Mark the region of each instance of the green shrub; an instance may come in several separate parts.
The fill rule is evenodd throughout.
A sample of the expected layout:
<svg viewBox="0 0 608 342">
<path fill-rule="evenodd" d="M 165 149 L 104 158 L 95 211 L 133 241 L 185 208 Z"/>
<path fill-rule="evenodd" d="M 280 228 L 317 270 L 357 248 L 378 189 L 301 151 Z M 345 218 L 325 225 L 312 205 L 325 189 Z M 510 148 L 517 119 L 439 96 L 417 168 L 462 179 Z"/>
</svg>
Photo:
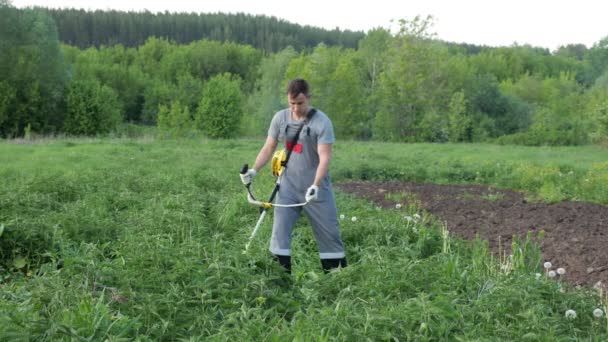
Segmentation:
<svg viewBox="0 0 608 342">
<path fill-rule="evenodd" d="M 163 136 L 176 138 L 177 137 L 184 137 L 193 131 L 193 121 L 188 106 L 182 106 L 180 102 L 175 101 L 171 103 L 171 108 L 160 104 L 158 116 L 158 125 L 159 133 Z"/>
<path fill-rule="evenodd" d="M 92 135 L 110 133 L 121 121 L 118 99 L 114 91 L 110 88 L 101 84 L 97 81 L 92 79 L 73 81 L 69 87 L 67 97 L 67 113 L 64 125 L 64 131 L 69 134 L 80 135 Z"/>
<path fill-rule="evenodd" d="M 240 80 L 227 73 L 213 77 L 206 83 L 203 89 L 203 97 L 200 102 L 198 110 L 196 114 L 196 126 L 200 129 L 207 135 L 213 138 L 226 138 L 235 136 L 238 130 L 239 123 L 243 113 L 243 102 L 240 90 Z"/>
</svg>

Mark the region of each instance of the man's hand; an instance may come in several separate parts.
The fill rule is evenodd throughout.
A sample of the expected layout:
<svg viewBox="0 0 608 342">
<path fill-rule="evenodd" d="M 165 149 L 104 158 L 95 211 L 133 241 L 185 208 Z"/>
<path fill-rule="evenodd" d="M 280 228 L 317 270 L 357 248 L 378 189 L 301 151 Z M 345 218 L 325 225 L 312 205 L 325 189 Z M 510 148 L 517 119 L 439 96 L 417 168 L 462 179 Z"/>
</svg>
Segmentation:
<svg viewBox="0 0 608 342">
<path fill-rule="evenodd" d="M 255 169 L 251 168 L 253 169 L 248 169 L 244 174 L 240 174 L 241 180 L 244 185 L 246 185 L 250 184 L 253 178 L 256 174 L 257 173 Z"/>
<path fill-rule="evenodd" d="M 318 193 L 319 189 L 318 186 L 313 184 L 313 185 L 310 186 L 306 192 L 305 197 L 306 202 L 314 201 L 318 199 Z"/>
</svg>

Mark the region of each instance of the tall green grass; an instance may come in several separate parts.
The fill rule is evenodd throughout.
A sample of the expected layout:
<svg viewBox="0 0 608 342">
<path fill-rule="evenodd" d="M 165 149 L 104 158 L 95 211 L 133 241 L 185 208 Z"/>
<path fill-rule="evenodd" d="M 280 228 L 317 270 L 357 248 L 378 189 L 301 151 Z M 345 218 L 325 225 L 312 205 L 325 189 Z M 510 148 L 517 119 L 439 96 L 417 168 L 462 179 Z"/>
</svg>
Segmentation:
<svg viewBox="0 0 608 342">
<path fill-rule="evenodd" d="M 516 244 L 500 260 L 490 257 L 486 242 L 452 240 L 433 217 L 419 215 L 416 207 L 387 210 L 338 192 L 338 211 L 346 217 L 340 221 L 350 266 L 340 271 L 322 274 L 316 244 L 306 221 L 302 218 L 295 232 L 293 245 L 294 273 L 288 277 L 266 252 L 272 217 L 268 217 L 247 254 L 242 253 L 259 211 L 247 203 L 237 173 L 244 162 L 251 163 L 263 141 L 253 140 L 210 141 L 206 140 L 167 141 L 116 139 L 60 139 L 26 144 L 0 143 L 0 225 L 4 226 L 0 241 L 0 340 L 189 340 L 424 340 L 607 340 L 608 320 L 593 318 L 592 310 L 606 304 L 591 290 L 578 290 L 544 276 L 535 279 L 539 268 L 538 252 L 532 243 L 516 239 Z M 421 145 L 338 143 L 331 171 L 336 181 L 349 178 L 382 179 L 392 178 L 434 182 L 480 182 L 502 186 L 515 184 L 531 193 L 543 187 L 510 174 L 495 164 L 508 165 L 512 173 L 520 165 L 552 171 L 556 164 L 572 167 L 574 180 L 594 174 L 593 182 L 604 177 L 602 151 L 591 147 L 564 149 L 518 148 L 473 145 Z M 267 169 L 256 176 L 254 192 L 265 198 L 274 182 Z M 574 187 L 573 197 L 584 198 L 583 187 Z M 576 310 L 577 319 L 564 318 L 567 309 Z M 486 157 L 466 152 L 475 149 Z"/>
</svg>

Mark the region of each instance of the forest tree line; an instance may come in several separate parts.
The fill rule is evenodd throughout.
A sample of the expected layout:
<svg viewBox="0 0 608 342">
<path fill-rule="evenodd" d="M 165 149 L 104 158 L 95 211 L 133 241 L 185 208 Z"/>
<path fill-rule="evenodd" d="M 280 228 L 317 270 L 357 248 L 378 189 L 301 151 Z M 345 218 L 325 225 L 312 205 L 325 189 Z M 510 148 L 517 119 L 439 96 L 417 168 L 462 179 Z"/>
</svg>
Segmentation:
<svg viewBox="0 0 608 342">
<path fill-rule="evenodd" d="M 555 51 L 528 46 L 480 47 L 438 41 L 431 32 L 432 18 L 416 18 L 399 22 L 400 31 L 396 33 L 380 28 L 368 32 L 352 47 L 319 43 L 311 49 L 300 50 L 290 45 L 274 53 L 251 45 L 221 40 L 204 39 L 182 44 L 166 37 L 149 37 L 143 44 L 131 47 L 121 44 L 93 46 L 84 48 L 61 43 L 57 25 L 46 9 L 15 9 L 5 0 L 0 0 L 0 137 L 18 137 L 28 133 L 90 135 L 109 133 L 124 123 L 157 125 L 160 131 L 175 136 L 190 134 L 194 130 L 211 137 L 264 136 L 272 115 L 286 105 L 285 86 L 289 79 L 302 76 L 310 81 L 313 93 L 312 104 L 331 116 L 338 139 L 368 139 L 409 142 L 472 142 L 487 141 L 533 145 L 548 144 L 557 145 L 594 143 L 608 138 L 608 36 L 589 48 L 581 44 L 564 46 Z"/>
<path fill-rule="evenodd" d="M 339 29 L 329 30 L 295 24 L 272 17 L 239 13 L 235 14 L 213 13 L 152 13 L 148 11 L 139 12 L 103 11 L 86 11 L 82 9 L 43 9 L 49 13 L 56 23 L 60 39 L 64 43 L 81 48 L 108 46 L 119 44 L 128 47 L 136 47 L 142 45 L 150 37 L 164 38 L 180 44 L 186 44 L 203 39 L 232 42 L 249 45 L 268 52 L 276 52 L 288 46 L 292 46 L 298 51 L 313 48 L 321 42 L 326 44 L 355 48 L 365 33 Z"/>
</svg>

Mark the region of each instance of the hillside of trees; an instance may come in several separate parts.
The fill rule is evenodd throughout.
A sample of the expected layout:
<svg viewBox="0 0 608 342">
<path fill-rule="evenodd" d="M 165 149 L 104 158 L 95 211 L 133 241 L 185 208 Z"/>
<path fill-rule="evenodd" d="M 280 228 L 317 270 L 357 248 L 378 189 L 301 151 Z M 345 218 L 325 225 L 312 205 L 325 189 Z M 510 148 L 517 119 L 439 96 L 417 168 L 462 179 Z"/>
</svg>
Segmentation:
<svg viewBox="0 0 608 342">
<path fill-rule="evenodd" d="M 231 42 L 250 45 L 268 52 L 276 52 L 290 46 L 299 51 L 313 48 L 320 43 L 356 48 L 359 40 L 364 36 L 363 32 L 344 31 L 337 29 L 330 31 L 316 27 L 302 26 L 272 17 L 247 15 L 243 13 L 235 14 L 214 13 L 210 14 L 188 13 L 153 13 L 149 12 L 91 11 L 72 9 L 45 9 L 55 21 L 60 39 L 63 43 L 81 48 L 108 46 L 119 44 L 129 47 L 136 47 L 141 45 L 150 37 L 164 38 L 179 44 L 185 44 L 204 39 Z"/>
<path fill-rule="evenodd" d="M 564 46 L 555 51 L 530 46 L 488 47 L 442 42 L 432 35 L 432 17 L 400 21 L 400 31 L 395 34 L 381 28 L 367 32 L 355 45 L 319 43 L 309 49 L 305 39 L 278 50 L 221 39 L 202 39 L 185 42 L 154 35 L 154 31 L 122 30 L 119 21 L 106 26 L 105 38 L 115 42 L 91 41 L 93 46 L 79 47 L 76 42 L 62 45 L 60 31 L 50 9 L 16 9 L 6 0 L 0 0 L 0 137 L 9 138 L 35 134 L 97 135 L 112 132 L 125 123 L 158 126 L 159 132 L 172 136 L 188 135 L 195 131 L 210 137 L 264 136 L 272 115 L 286 105 L 285 86 L 289 79 L 302 76 L 310 81 L 313 93 L 312 104 L 332 117 L 338 139 L 366 139 L 409 142 L 491 142 L 536 145 L 559 145 L 595 143 L 608 140 L 608 36 L 589 48 L 581 44 Z M 74 15 L 73 23 L 84 23 L 89 14 L 75 10 L 59 12 Z M 134 45 L 119 43 L 118 33 L 132 32 Z M 108 12 L 108 18 L 136 18 L 128 13 Z M 232 35 L 240 38 L 252 33 L 245 26 Z M 94 26 L 84 25 L 67 31 L 92 31 Z M 215 28 L 227 26 L 221 19 Z M 140 45 L 137 40 L 152 33 Z M 187 18 L 160 15 L 156 18 Z M 200 20 L 201 16 L 193 15 L 192 20 Z"/>
</svg>

